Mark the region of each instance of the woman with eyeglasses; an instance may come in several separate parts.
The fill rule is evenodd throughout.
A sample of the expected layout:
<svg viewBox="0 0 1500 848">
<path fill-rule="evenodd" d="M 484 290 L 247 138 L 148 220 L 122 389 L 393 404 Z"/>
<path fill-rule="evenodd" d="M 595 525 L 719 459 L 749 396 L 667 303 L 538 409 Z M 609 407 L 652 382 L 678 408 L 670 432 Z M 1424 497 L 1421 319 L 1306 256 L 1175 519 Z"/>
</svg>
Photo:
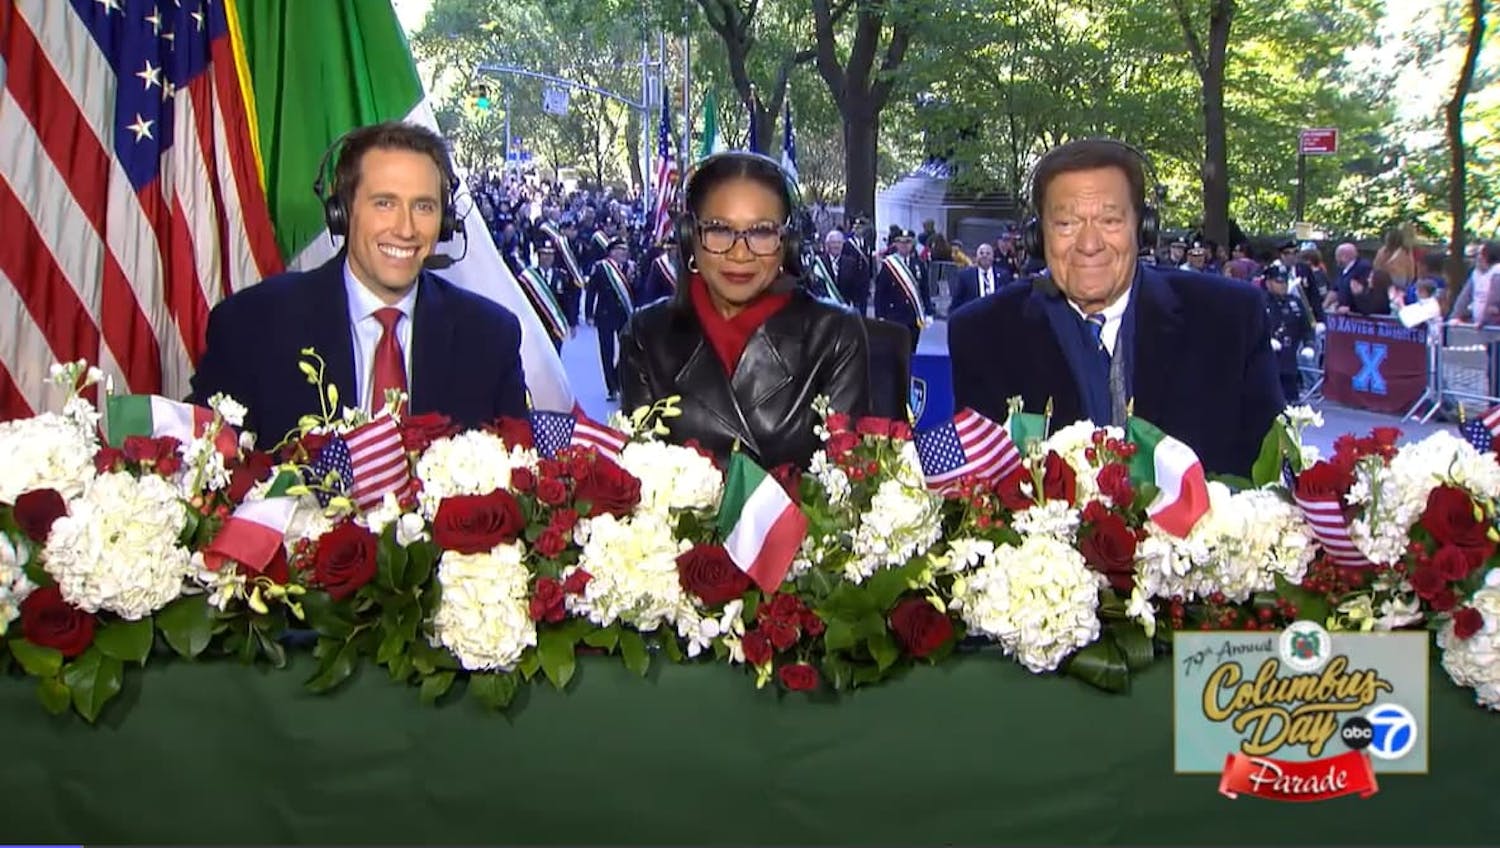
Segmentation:
<svg viewBox="0 0 1500 848">
<path fill-rule="evenodd" d="M 679 395 L 681 416 L 664 420 L 674 443 L 694 442 L 723 459 L 737 447 L 768 469 L 788 462 L 804 468 L 821 443 L 815 434 L 814 398 L 827 395 L 834 410 L 862 416 L 868 404 L 868 353 L 863 319 L 851 310 L 815 299 L 797 285 L 802 272 L 798 232 L 791 228 L 796 205 L 794 190 L 779 165 L 765 156 L 738 151 L 716 154 L 701 162 L 687 181 L 676 231 L 685 273 L 673 297 L 636 311 L 622 337 L 620 373 L 625 411 Z"/>
</svg>

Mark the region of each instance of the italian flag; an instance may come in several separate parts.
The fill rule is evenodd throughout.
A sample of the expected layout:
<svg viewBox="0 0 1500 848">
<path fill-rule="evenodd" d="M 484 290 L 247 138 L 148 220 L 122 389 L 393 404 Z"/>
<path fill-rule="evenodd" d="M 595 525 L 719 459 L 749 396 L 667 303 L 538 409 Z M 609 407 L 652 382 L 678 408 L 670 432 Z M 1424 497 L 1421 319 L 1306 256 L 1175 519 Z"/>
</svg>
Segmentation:
<svg viewBox="0 0 1500 848">
<path fill-rule="evenodd" d="M 718 527 L 732 561 L 767 594 L 774 592 L 781 584 L 806 534 L 808 520 L 778 482 L 767 472 L 742 453 L 734 453 L 731 458 L 718 519 Z"/>
<path fill-rule="evenodd" d="M 205 565 L 211 570 L 217 571 L 230 561 L 238 563 L 247 571 L 261 573 L 271 561 L 282 544 L 298 503 L 298 499 L 287 495 L 288 489 L 302 481 L 294 471 L 283 471 L 275 478 L 263 499 L 245 502 L 236 508 L 204 550 Z"/>
<path fill-rule="evenodd" d="M 109 395 L 106 400 L 106 438 L 111 447 L 120 448 L 127 437 L 140 436 L 151 438 L 173 437 L 184 445 L 206 433 L 214 419 L 214 412 L 207 408 L 175 401 L 157 395 Z M 227 458 L 237 456 L 238 437 L 233 428 L 223 423 L 215 437 L 215 448 Z"/>
<path fill-rule="evenodd" d="M 290 269 L 307 270 L 321 265 L 342 248 L 328 237 L 321 203 L 310 190 L 324 154 L 350 129 L 389 120 L 404 120 L 437 129 L 435 118 L 416 70 L 403 29 L 390 3 L 383 0 L 229 0 L 229 18 L 244 44 L 245 58 L 241 79 L 278 245 Z M 464 258 L 440 274 L 453 283 L 502 304 L 521 322 L 523 368 L 534 409 L 571 411 L 575 401 L 561 361 L 543 324 L 500 255 L 474 202 L 459 200 L 464 232 L 439 249 Z M 332 170 L 335 150 L 325 168 Z"/>
<path fill-rule="evenodd" d="M 1138 451 L 1131 461 L 1130 471 L 1132 480 L 1153 483 L 1160 492 L 1148 508 L 1148 515 L 1164 531 L 1180 538 L 1187 536 L 1197 522 L 1209 510 L 1209 497 L 1204 469 L 1195 452 L 1185 443 L 1168 435 L 1154 425 L 1140 418 L 1130 418 L 1127 425 L 1127 439 L 1138 447 Z"/>
<path fill-rule="evenodd" d="M 1012 441 L 1022 457 L 1026 456 L 1031 445 L 1045 441 L 1047 434 L 1047 418 L 1042 414 L 1017 412 L 1011 415 L 1008 424 L 1008 431 Z"/>
</svg>

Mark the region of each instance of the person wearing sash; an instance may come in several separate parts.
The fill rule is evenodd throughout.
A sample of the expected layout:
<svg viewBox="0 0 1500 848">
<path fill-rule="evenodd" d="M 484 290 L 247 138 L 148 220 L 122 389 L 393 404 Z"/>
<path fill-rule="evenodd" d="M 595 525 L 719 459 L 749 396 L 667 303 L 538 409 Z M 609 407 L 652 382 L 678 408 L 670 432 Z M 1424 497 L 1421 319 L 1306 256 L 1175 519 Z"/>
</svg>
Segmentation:
<svg viewBox="0 0 1500 848">
<path fill-rule="evenodd" d="M 895 250 L 881 259 L 875 282 L 875 316 L 905 326 L 911 334 L 911 350 L 915 353 L 921 331 L 931 325 L 934 311 L 927 281 L 926 268 L 914 254 L 915 234 L 909 230 L 902 230 L 891 239 Z"/>
<path fill-rule="evenodd" d="M 767 469 L 789 463 L 804 468 L 822 444 L 813 429 L 820 420 L 812 401 L 826 395 L 833 409 L 857 416 L 866 414 L 869 402 L 869 351 L 863 320 L 851 310 L 822 301 L 803 291 L 799 233 L 789 228 L 797 205 L 795 190 L 778 162 L 759 154 L 734 151 L 714 154 L 698 164 L 683 187 L 684 211 L 677 224 L 684 277 L 673 298 L 642 308 L 633 316 L 621 342 L 622 408 L 628 411 L 676 396 L 681 415 L 663 420 L 670 441 L 680 444 L 692 441 L 722 460 L 738 449 Z"/>
<path fill-rule="evenodd" d="M 865 300 L 869 277 L 858 256 L 846 250 L 846 237 L 842 231 L 833 228 L 823 238 L 823 250 L 812 254 L 810 266 L 810 289 L 815 295 L 838 305 L 851 307 L 860 312 L 860 305 Z"/>
<path fill-rule="evenodd" d="M 653 250 L 648 261 L 643 266 L 638 301 L 642 306 L 663 298 L 672 296 L 676 291 L 679 281 L 679 258 L 675 235 L 669 231 L 659 246 Z"/>
<path fill-rule="evenodd" d="M 586 290 L 584 310 L 587 321 L 597 329 L 601 366 L 604 373 L 608 402 L 619 401 L 619 384 L 616 350 L 617 335 L 625 326 L 634 308 L 635 300 L 630 282 L 633 272 L 629 262 L 629 247 L 623 239 L 615 239 L 608 244 L 608 252 L 595 264 Z"/>
<path fill-rule="evenodd" d="M 1262 290 L 1235 280 L 1138 262 L 1141 247 L 1156 242 L 1157 212 L 1148 203 L 1146 154 L 1114 139 L 1083 139 L 1050 150 L 1037 162 L 1027 183 L 1033 215 L 1024 236 L 1028 254 L 1044 257 L 1047 270 L 1029 285 L 1011 285 L 958 311 L 949 320 L 948 335 L 955 409 L 969 408 L 997 422 L 1008 420 L 1010 399 L 1019 396 L 1028 412 L 1050 411 L 1053 429 L 1086 419 L 1100 425 L 1124 426 L 1131 415 L 1141 417 L 1194 449 L 1207 473 L 1248 476 L 1267 431 L 1284 404 Z"/>
<path fill-rule="evenodd" d="M 580 238 L 584 248 L 580 254 L 585 272 L 592 275 L 595 265 L 609 255 L 612 243 L 618 239 L 625 241 L 618 234 L 618 228 L 614 219 L 606 214 L 600 221 L 600 226 L 585 238 Z M 627 257 L 629 250 L 628 240 L 626 241 Z"/>
<path fill-rule="evenodd" d="M 563 340 L 576 336 L 577 324 L 578 288 L 571 283 L 566 273 L 554 265 L 555 250 L 550 243 L 544 243 L 538 247 L 536 264 L 525 269 L 517 278 L 533 309 L 541 320 L 554 346 L 560 352 Z"/>
</svg>

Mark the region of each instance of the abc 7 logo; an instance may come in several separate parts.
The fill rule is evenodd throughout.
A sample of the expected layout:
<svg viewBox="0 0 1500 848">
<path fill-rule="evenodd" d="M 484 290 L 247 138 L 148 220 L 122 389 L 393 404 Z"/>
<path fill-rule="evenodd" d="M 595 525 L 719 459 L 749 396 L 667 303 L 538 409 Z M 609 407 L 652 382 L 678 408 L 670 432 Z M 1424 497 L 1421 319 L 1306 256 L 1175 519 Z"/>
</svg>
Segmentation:
<svg viewBox="0 0 1500 848">
<path fill-rule="evenodd" d="M 1405 756 L 1414 748 L 1417 740 L 1417 726 L 1414 718 L 1408 710 L 1396 704 L 1384 704 L 1374 708 L 1364 716 L 1354 716 L 1345 721 L 1341 728 L 1340 736 L 1345 745 L 1353 750 L 1367 749 L 1371 755 L 1383 760 L 1395 760 Z"/>
</svg>

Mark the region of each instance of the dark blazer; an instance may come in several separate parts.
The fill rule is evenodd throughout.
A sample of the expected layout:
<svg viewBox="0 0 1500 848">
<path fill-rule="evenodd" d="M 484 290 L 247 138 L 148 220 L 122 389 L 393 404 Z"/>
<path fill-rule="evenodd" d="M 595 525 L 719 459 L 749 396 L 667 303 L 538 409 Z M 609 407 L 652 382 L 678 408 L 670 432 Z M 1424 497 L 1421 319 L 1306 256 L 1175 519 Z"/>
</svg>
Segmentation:
<svg viewBox="0 0 1500 848">
<path fill-rule="evenodd" d="M 674 282 L 666 277 L 656 260 L 663 252 L 661 248 L 653 248 L 644 258 L 638 275 L 640 280 L 635 297 L 638 305 L 644 305 L 665 297 L 670 297 L 677 290 Z M 671 260 L 675 268 L 680 259 L 673 250 Z"/>
<path fill-rule="evenodd" d="M 843 302 L 851 304 L 862 304 L 868 299 L 870 277 L 858 253 L 847 250 L 847 241 L 845 249 L 833 264 L 831 273 Z M 822 292 L 824 288 L 820 277 L 813 273 L 813 263 L 823 263 L 825 268 L 830 267 L 830 261 L 825 251 L 820 251 L 804 262 L 809 283 L 814 291 Z"/>
<path fill-rule="evenodd" d="M 1266 431 L 1284 406 L 1266 318 L 1264 292 L 1246 284 L 1195 273 L 1141 268 L 1133 286 L 1134 333 L 1132 378 L 1135 413 L 1193 447 L 1209 472 L 1248 475 Z M 970 407 L 998 422 L 1006 418 L 1008 397 L 1022 396 L 1027 411 L 1040 412 L 1053 401 L 1053 428 L 1086 418 L 1081 392 L 1049 318 L 1047 299 L 1061 298 L 1047 280 L 1028 286 L 1009 286 L 992 297 L 977 301 L 949 318 L 949 342 L 956 408 Z"/>
<path fill-rule="evenodd" d="M 1362 258 L 1357 258 L 1348 268 L 1340 270 L 1336 287 L 1339 305 L 1351 308 L 1355 307 L 1351 285 L 1352 280 L 1359 279 L 1364 285 L 1368 286 L 1373 269 L 1370 263 Z"/>
<path fill-rule="evenodd" d="M 959 271 L 955 281 L 954 291 L 951 298 L 949 309 L 950 315 L 966 303 L 979 298 L 979 270 L 977 266 L 970 266 Z M 1009 270 L 995 263 L 991 268 L 994 279 L 994 292 L 998 292 L 1000 288 L 1013 281 L 1013 276 Z"/>
<path fill-rule="evenodd" d="M 593 267 L 588 280 L 584 301 L 584 315 L 595 323 L 600 331 L 617 332 L 625 326 L 634 307 L 634 303 L 622 303 L 607 275 L 604 264 L 608 259 L 601 259 Z M 622 275 L 628 288 L 632 286 L 631 269 L 622 269 Z M 635 293 L 627 290 L 626 295 L 634 301 Z"/>
<path fill-rule="evenodd" d="M 297 426 L 300 416 L 321 412 L 318 389 L 307 382 L 298 368 L 301 348 L 313 348 L 326 362 L 325 382 L 338 386 L 341 408 L 359 402 L 341 252 L 317 269 L 274 276 L 224 299 L 210 314 L 205 352 L 192 379 L 191 401 L 202 404 L 215 393 L 227 393 L 249 409 L 245 427 L 256 433 L 263 449 L 275 444 Z M 502 306 L 425 271 L 420 275 L 411 336 L 410 411 L 415 414 L 442 412 L 464 427 L 474 427 L 503 416 L 527 416 L 526 386 L 519 350 L 521 335 L 517 317 Z"/>
<path fill-rule="evenodd" d="M 766 468 L 790 462 L 804 468 L 821 444 L 813 429 L 818 420 L 811 403 L 819 395 L 829 396 L 832 408 L 858 416 L 867 412 L 869 389 L 867 342 L 863 322 L 853 311 L 817 300 L 800 290 L 793 293 L 791 301 L 754 332 L 731 378 L 707 341 L 691 304 L 685 296 L 659 301 L 636 312 L 622 337 L 619 370 L 625 411 L 677 395 L 682 416 L 664 420 L 673 442 L 681 444 L 692 438 L 720 458 L 729 456 L 737 439 L 742 449 Z"/>
<path fill-rule="evenodd" d="M 883 259 L 876 264 L 878 270 L 875 280 L 875 316 L 912 328 L 917 327 L 920 318 L 904 291 Z M 914 253 L 908 262 L 917 283 L 918 294 L 924 314 L 933 315 L 933 308 L 926 265 L 916 258 Z"/>
</svg>

